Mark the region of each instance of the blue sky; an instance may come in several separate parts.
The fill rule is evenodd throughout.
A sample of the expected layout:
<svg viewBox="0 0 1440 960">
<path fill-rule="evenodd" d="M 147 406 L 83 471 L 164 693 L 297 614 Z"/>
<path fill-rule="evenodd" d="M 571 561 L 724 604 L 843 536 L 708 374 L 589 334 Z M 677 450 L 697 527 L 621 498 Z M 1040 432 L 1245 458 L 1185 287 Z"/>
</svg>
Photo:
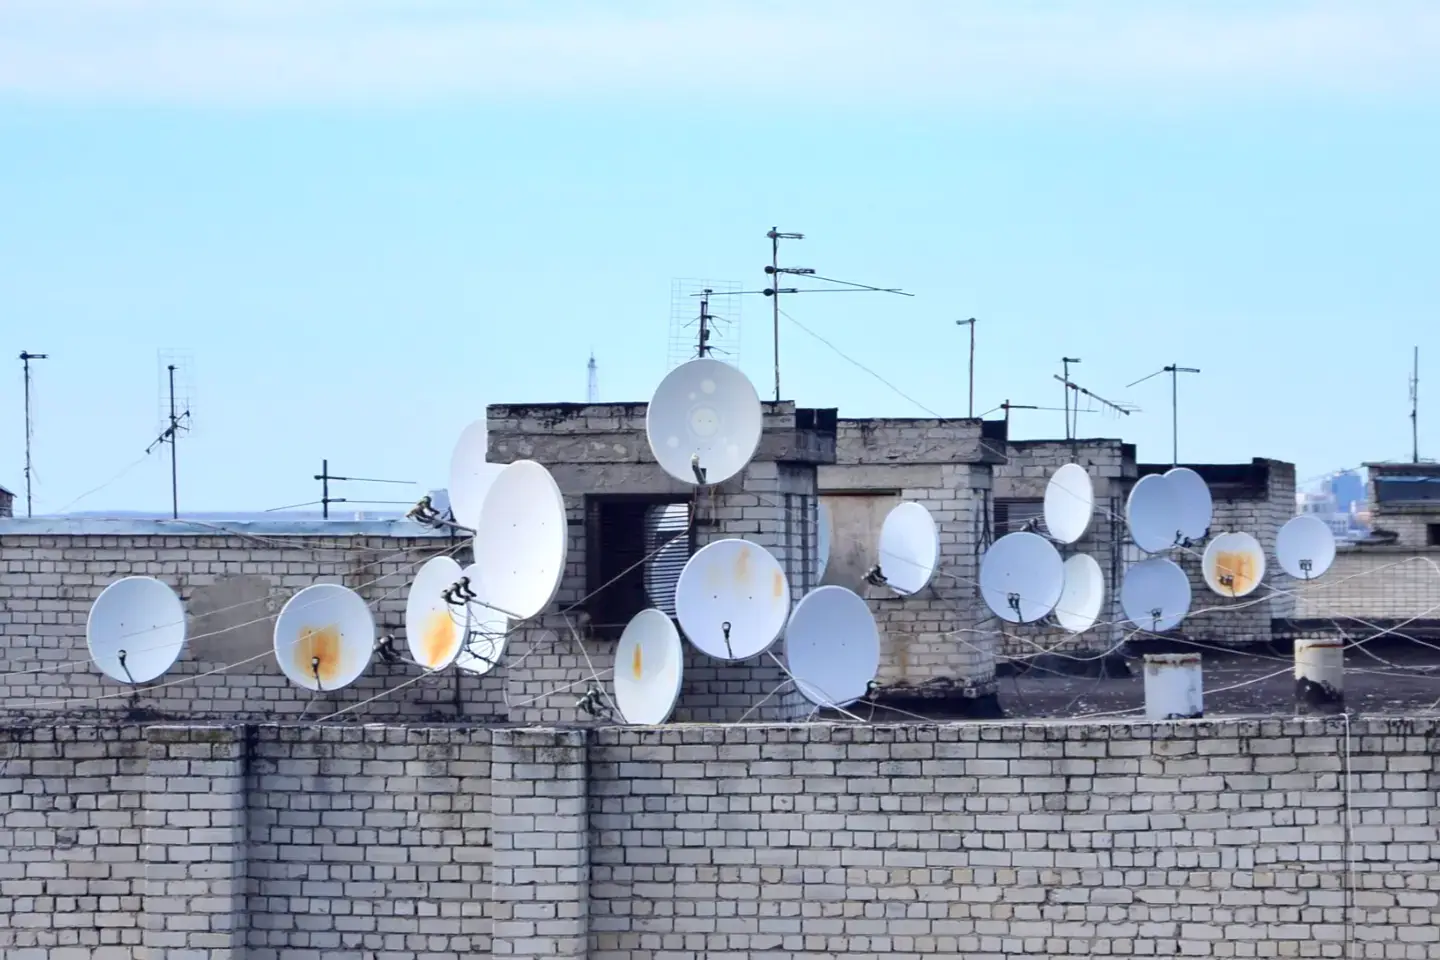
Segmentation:
<svg viewBox="0 0 1440 960">
<path fill-rule="evenodd" d="M 1059 357 L 1081 356 L 1076 382 L 1144 409 L 1128 418 L 1083 415 L 1080 433 L 1134 440 L 1147 461 L 1170 457 L 1169 381 L 1124 385 L 1173 361 L 1204 370 L 1180 383 L 1182 460 L 1292 459 L 1303 476 L 1410 453 L 1407 388 L 1412 346 L 1421 346 L 1421 455 L 1440 456 L 1440 273 L 1434 269 L 1434 225 L 1440 218 L 1440 9 L 1429 3 L 995 3 L 731 2 L 546 4 L 311 0 L 71 2 L 12 0 L 0 8 L 0 349 L 0 486 L 24 490 L 20 349 L 51 354 L 35 367 L 36 512 L 58 511 L 135 462 L 157 431 L 157 349 L 193 355 L 196 430 L 180 444 L 181 510 L 260 509 L 315 499 L 321 458 L 337 472 L 442 485 L 454 438 L 489 403 L 584 399 L 586 358 L 596 350 L 603 400 L 645 400 L 666 368 L 671 279 L 697 276 L 763 286 L 769 226 L 806 233 L 787 259 L 828 276 L 903 287 L 917 294 L 792 297 L 786 311 L 935 411 L 965 414 L 965 336 L 953 320 L 980 317 L 976 404 L 1060 404 Z M 925 414 L 787 322 L 781 329 L 785 396 L 854 416 Z M 72 509 L 168 508 L 168 461 L 156 454 Z M 745 305 L 740 364 L 769 395 L 769 316 L 759 298 Z M 1061 414 L 1016 412 L 1014 435 L 1061 435 Z"/>
</svg>

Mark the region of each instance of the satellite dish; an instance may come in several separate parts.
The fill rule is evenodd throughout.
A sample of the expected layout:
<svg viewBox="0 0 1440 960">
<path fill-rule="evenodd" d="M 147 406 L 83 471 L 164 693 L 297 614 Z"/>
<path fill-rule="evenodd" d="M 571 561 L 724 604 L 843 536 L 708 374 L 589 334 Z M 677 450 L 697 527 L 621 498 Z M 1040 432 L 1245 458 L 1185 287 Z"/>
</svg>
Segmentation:
<svg viewBox="0 0 1440 960">
<path fill-rule="evenodd" d="M 1195 471 L 1186 467 L 1175 467 L 1163 474 L 1176 501 L 1177 531 L 1190 541 L 1198 542 L 1204 539 L 1211 525 L 1213 514 L 1213 500 L 1206 481 Z"/>
<path fill-rule="evenodd" d="M 369 665 L 374 650 L 375 626 L 369 606 L 356 592 L 337 584 L 319 583 L 306 588 L 293 595 L 280 612 L 274 628 L 274 653 L 282 672 L 296 685 L 315 692 L 338 690 L 355 682 Z"/>
<path fill-rule="evenodd" d="M 878 627 L 866 601 L 848 588 L 832 585 L 817 588 L 804 596 L 797 605 L 785 634 L 785 652 L 788 669 L 800 692 L 807 700 L 820 707 L 839 708 L 864 698 L 880 667 L 880 640 Z"/>
<path fill-rule="evenodd" d="M 1055 608 L 1055 616 L 1060 626 L 1071 633 L 1078 634 L 1090 629 L 1099 617 L 1104 602 L 1105 592 L 1104 578 L 1100 566 L 1093 556 L 1086 554 L 1075 554 L 1065 559 L 1063 566 L 1063 589 Z"/>
<path fill-rule="evenodd" d="M 645 588 L 650 600 L 659 610 L 672 617 L 676 615 L 675 599 L 678 581 L 678 574 L 682 573 L 689 557 L 689 537 L 681 536 L 668 542 L 647 562 L 645 570 Z"/>
<path fill-rule="evenodd" d="M 445 595 L 461 578 L 461 566 L 448 556 L 438 556 L 430 559 L 418 570 L 409 590 L 405 612 L 406 642 L 413 660 L 427 670 L 443 670 L 453 662 L 459 654 L 464 640 L 463 616 L 457 619 L 456 612 L 461 609 L 447 602 Z"/>
<path fill-rule="evenodd" d="M 1064 588 L 1064 564 L 1056 548 L 1045 538 L 1030 532 L 1016 532 L 1001 537 L 985 553 L 981 562 L 979 580 L 982 597 L 990 610 L 1003 620 L 1013 623 L 1027 623 L 1039 620 L 1056 608 Z"/>
<path fill-rule="evenodd" d="M 759 446 L 763 420 L 761 403 L 754 387 L 741 371 L 729 364 L 709 358 L 698 358 L 675 368 L 662 381 L 648 406 L 646 420 L 647 438 L 656 461 L 670 476 L 689 484 L 716 485 L 732 477 L 749 463 Z"/>
<path fill-rule="evenodd" d="M 122 578 L 108 585 L 95 600 L 88 615 L 86 627 L 87 644 L 93 663 L 105 675 L 123 684 L 140 685 L 153 681 L 168 671 L 178 659 L 186 640 L 186 619 L 184 607 L 179 597 L 169 585 L 157 579 L 139 576 Z"/>
<path fill-rule="evenodd" d="M 448 502 L 456 524 L 471 530 L 477 529 L 486 495 L 505 465 L 488 463 L 488 422 L 483 418 L 473 422 L 463 430 L 452 454 L 449 476 Z M 435 509 L 443 513 L 439 504 L 431 500 Z"/>
<path fill-rule="evenodd" d="M 657 609 L 646 609 L 635 615 L 627 625 L 616 648 L 613 677 L 617 708 L 626 722 L 632 724 L 657 725 L 667 722 L 674 708 L 680 691 L 683 672 L 683 652 L 679 635 L 669 616 Z"/>
<path fill-rule="evenodd" d="M 908 501 L 899 504 L 890 510 L 883 523 L 879 539 L 879 567 L 886 584 L 899 595 L 913 595 L 929 584 L 935 572 L 939 557 L 939 538 L 937 526 L 929 511 L 918 502 Z"/>
<path fill-rule="evenodd" d="M 1329 526 L 1315 516 L 1301 515 L 1293 518 L 1284 524 L 1277 535 L 1276 548 L 1276 558 L 1282 570 L 1293 578 L 1307 580 L 1319 578 L 1331 567 L 1336 555 L 1336 545 L 1333 532 Z"/>
<path fill-rule="evenodd" d="M 814 582 L 818 584 L 823 578 L 827 569 L 832 547 L 833 529 L 833 519 L 829 505 L 823 499 L 818 501 L 817 510 L 816 551 L 817 563 Z"/>
<path fill-rule="evenodd" d="M 474 542 L 475 564 L 478 568 L 480 601 L 507 616 L 522 620 L 538 615 L 553 601 L 564 572 L 569 538 L 567 515 L 563 497 L 549 470 L 534 461 L 520 460 L 504 466 L 485 498 Z"/>
<path fill-rule="evenodd" d="M 1133 542 L 1144 552 L 1153 554 L 1166 551 L 1176 546 L 1179 538 L 1179 511 L 1177 498 L 1165 475 L 1151 474 L 1140 479 L 1132 489 L 1127 501 L 1126 518 Z"/>
<path fill-rule="evenodd" d="M 465 638 L 455 662 L 458 669 L 483 676 L 499 665 L 509 639 L 510 621 L 504 614 L 486 606 L 478 599 L 469 601 L 456 615 Z M 460 572 L 461 577 L 469 579 L 472 592 L 481 593 L 479 565 L 471 564 Z"/>
<path fill-rule="evenodd" d="M 1087 471 L 1077 463 L 1070 463 L 1062 466 L 1053 474 L 1046 488 L 1043 507 L 1046 529 L 1052 537 L 1064 544 L 1074 543 L 1083 537 L 1088 530 L 1094 513 L 1094 493 L 1092 481 Z"/>
<path fill-rule="evenodd" d="M 676 591 L 677 618 L 686 637 L 701 652 L 716 659 L 733 662 L 753 658 L 771 647 L 783 628 L 790 611 L 790 587 L 779 561 L 762 547 L 742 539 L 722 539 L 706 545 L 692 556 L 681 573 Z"/>
<path fill-rule="evenodd" d="M 1242 532 L 1228 532 L 1214 537 L 1207 546 L 1202 559 L 1202 572 L 1206 585 L 1214 592 L 1222 596 L 1236 598 L 1247 596 L 1257 588 L 1264 578 L 1266 563 L 1265 553 L 1259 542 L 1252 535 Z"/>
<path fill-rule="evenodd" d="M 1172 630 L 1182 622 L 1190 608 L 1192 593 L 1189 578 L 1180 566 L 1167 558 L 1151 558 L 1133 564 L 1126 572 L 1122 583 L 1120 595 L 1122 609 L 1128 619 L 1140 629 L 1156 633 Z"/>
</svg>

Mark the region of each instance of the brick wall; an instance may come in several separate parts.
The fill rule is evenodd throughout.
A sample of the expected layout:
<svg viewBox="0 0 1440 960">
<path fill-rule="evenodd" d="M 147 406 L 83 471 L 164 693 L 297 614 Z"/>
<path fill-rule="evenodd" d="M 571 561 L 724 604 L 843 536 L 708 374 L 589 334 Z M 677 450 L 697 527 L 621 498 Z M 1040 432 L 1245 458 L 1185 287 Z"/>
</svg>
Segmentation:
<svg viewBox="0 0 1440 960">
<path fill-rule="evenodd" d="M 1440 953 L 1440 720 L 1425 718 L 1326 720 L 1222 720 L 1158 725 L 1122 723 L 843 725 L 556 729 L 181 727 L 9 727 L 0 732 L 0 945 L 6 960 L 265 960 L 457 960 L 485 955 L 609 960 L 859 960 L 882 956 L 1360 956 L 1408 960 Z"/>
<path fill-rule="evenodd" d="M 1348 618 L 1371 621 L 1440 620 L 1440 548 L 1422 549 L 1400 546 L 1340 546 L 1333 566 L 1325 575 L 1310 582 L 1287 581 L 1287 586 L 1297 592 L 1293 615 L 1296 619 Z"/>
</svg>

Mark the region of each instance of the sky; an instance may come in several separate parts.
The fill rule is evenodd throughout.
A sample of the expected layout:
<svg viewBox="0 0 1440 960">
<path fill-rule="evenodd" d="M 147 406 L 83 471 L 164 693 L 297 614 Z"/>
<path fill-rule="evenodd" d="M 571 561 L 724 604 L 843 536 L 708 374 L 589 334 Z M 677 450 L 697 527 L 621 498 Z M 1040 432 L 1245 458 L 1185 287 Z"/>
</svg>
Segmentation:
<svg viewBox="0 0 1440 960">
<path fill-rule="evenodd" d="M 791 296 L 780 331 L 783 396 L 853 417 L 967 414 L 967 333 L 955 320 L 977 317 L 976 414 L 1003 402 L 1059 408 L 1061 356 L 1080 357 L 1073 379 L 1098 395 L 1142 408 L 1131 415 L 1082 414 L 1079 434 L 1135 441 L 1144 462 L 1171 458 L 1170 380 L 1126 385 L 1173 362 L 1202 370 L 1179 380 L 1180 460 L 1239 463 L 1261 455 L 1297 462 L 1301 478 L 1411 453 L 1408 387 L 1413 347 L 1420 347 L 1420 454 L 1440 457 L 1440 273 L 1432 266 L 1440 200 L 1440 6 L 1431 2 L 1027 2 L 1023 0 L 716 0 L 528 3 L 475 0 L 3 0 L 0 21 L 0 484 L 24 496 L 23 349 L 49 356 L 32 364 L 35 512 L 169 509 L 169 451 L 143 454 L 160 430 L 161 350 L 178 355 L 195 428 L 179 440 L 179 504 L 185 510 L 260 510 L 318 499 L 321 460 L 337 474 L 411 481 L 417 486 L 341 485 L 345 497 L 407 500 L 444 483 L 453 442 L 488 403 L 583 401 L 592 349 L 603 401 L 646 400 L 667 369 L 673 279 L 704 278 L 763 288 L 770 226 L 806 235 L 782 249 L 782 261 L 832 277 L 915 293 Z M 769 302 L 753 296 L 741 303 L 739 363 L 766 398 L 773 392 Z M 1061 412 L 1015 410 L 1012 437 L 1063 436 Z"/>
</svg>

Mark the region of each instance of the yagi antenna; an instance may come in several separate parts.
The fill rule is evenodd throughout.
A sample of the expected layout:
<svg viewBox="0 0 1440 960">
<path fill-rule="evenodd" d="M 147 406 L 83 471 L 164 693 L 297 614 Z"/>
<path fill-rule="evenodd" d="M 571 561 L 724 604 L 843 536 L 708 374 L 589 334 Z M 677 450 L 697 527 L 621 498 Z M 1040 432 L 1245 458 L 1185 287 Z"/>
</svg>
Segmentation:
<svg viewBox="0 0 1440 960">
<path fill-rule="evenodd" d="M 1115 413 L 1128 416 L 1139 409 L 1133 405 L 1110 401 L 1070 380 L 1067 372 L 1066 376 L 1054 375 L 1054 379 L 1064 384 L 1067 396 L 1071 393 L 1082 395 L 1096 402 Z M 1078 413 L 1079 396 L 1074 399 L 1074 406 Z M 1079 362 L 1073 358 L 1069 358 L 1070 362 Z M 1067 431 L 1067 440 L 1071 438 Z"/>
</svg>

